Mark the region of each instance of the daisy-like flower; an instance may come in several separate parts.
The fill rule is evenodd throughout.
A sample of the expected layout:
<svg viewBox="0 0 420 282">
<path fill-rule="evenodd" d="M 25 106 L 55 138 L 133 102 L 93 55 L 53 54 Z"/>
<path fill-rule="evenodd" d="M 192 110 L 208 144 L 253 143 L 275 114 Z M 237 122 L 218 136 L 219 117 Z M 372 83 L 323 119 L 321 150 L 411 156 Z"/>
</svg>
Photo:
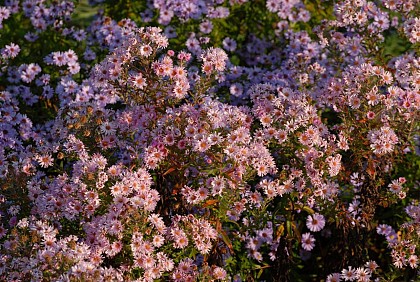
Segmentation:
<svg viewBox="0 0 420 282">
<path fill-rule="evenodd" d="M 208 75 L 213 71 L 213 67 L 211 63 L 207 62 L 202 65 L 202 71 L 206 74 Z"/>
<path fill-rule="evenodd" d="M 354 95 L 349 98 L 349 103 L 348 101 L 349 106 L 353 109 L 358 109 L 360 107 L 361 103 L 361 102 L 360 98 Z"/>
<path fill-rule="evenodd" d="M 393 82 L 393 78 L 391 73 L 388 71 L 383 71 L 381 74 L 382 79 L 385 84 L 391 84 Z"/>
<path fill-rule="evenodd" d="M 403 257 L 397 254 L 395 255 L 394 253 L 393 258 L 393 265 L 398 268 L 404 268 L 402 267 L 406 266 L 406 262 L 407 262 L 405 258 L 406 257 Z"/>
<path fill-rule="evenodd" d="M 54 160 L 50 154 L 44 154 L 37 156 L 36 159 L 37 160 L 41 167 L 46 168 L 53 165 L 53 162 Z"/>
<path fill-rule="evenodd" d="M 53 63 L 58 66 L 64 66 L 67 62 L 66 56 L 65 56 L 63 52 L 54 52 L 53 54 L 52 52 L 53 59 Z"/>
<path fill-rule="evenodd" d="M 235 83 L 231 85 L 229 89 L 231 95 L 238 97 L 240 97 L 243 93 L 243 86 L 239 83 Z"/>
<path fill-rule="evenodd" d="M 340 274 L 338 273 L 334 273 L 329 275 L 328 274 L 328 278 L 327 276 L 326 282 L 339 282 L 340 280 Z"/>
<path fill-rule="evenodd" d="M 312 234 L 308 233 L 304 233 L 303 235 L 302 233 L 302 240 L 301 238 L 302 248 L 305 250 L 310 251 L 314 248 L 315 244 L 315 240 L 316 241 Z"/>
<path fill-rule="evenodd" d="M 228 51 L 231 51 L 232 52 L 236 50 L 237 46 L 237 45 L 236 41 L 228 37 L 227 37 L 223 40 L 222 44 L 223 42 L 223 48 Z"/>
<path fill-rule="evenodd" d="M 340 133 L 339 136 L 339 140 L 337 145 L 339 149 L 346 151 L 349 149 L 348 141 L 347 137 Z"/>
<path fill-rule="evenodd" d="M 366 281 L 370 281 L 371 273 L 369 269 L 361 267 L 359 267 L 358 269 L 357 267 L 356 273 L 358 281 L 362 281 L 360 282 Z"/>
<path fill-rule="evenodd" d="M 137 88 L 142 89 L 146 86 L 146 80 L 140 72 L 132 77 L 133 86 Z"/>
<path fill-rule="evenodd" d="M 394 231 L 393 230 L 390 234 L 386 235 L 386 240 L 387 240 L 389 244 L 396 243 L 398 240 L 398 234 Z"/>
<path fill-rule="evenodd" d="M 153 50 L 151 46 L 149 45 L 144 45 L 140 47 L 140 53 L 142 56 L 149 57 L 152 53 Z"/>
<path fill-rule="evenodd" d="M 2 21 L 9 18 L 11 13 L 11 11 L 6 7 L 0 7 L 0 25 Z"/>
<path fill-rule="evenodd" d="M 222 49 L 218 48 L 209 48 L 201 55 L 204 65 L 208 64 L 209 63 L 211 67 L 218 71 L 223 71 L 225 68 L 228 57 L 227 55 Z M 203 66 L 203 71 L 206 72 L 204 68 Z"/>
<path fill-rule="evenodd" d="M 13 58 L 17 56 L 20 51 L 20 49 L 19 45 L 12 43 L 10 44 L 5 46 L 5 47 L 2 53 L 3 53 L 2 55 L 6 57 Z"/>
<path fill-rule="evenodd" d="M 393 232 L 393 230 L 391 226 L 384 224 L 382 224 L 378 226 L 376 230 L 379 235 L 383 235 L 387 236 Z"/>
<path fill-rule="evenodd" d="M 326 160 L 329 166 L 329 172 L 330 176 L 336 176 L 339 172 L 341 168 L 341 160 L 342 156 L 339 154 L 338 153 L 335 157 L 329 156 Z"/>
<path fill-rule="evenodd" d="M 177 248 L 183 249 L 184 248 L 188 245 L 188 239 L 184 231 L 183 231 L 179 229 L 175 229 L 171 230 L 171 235 L 173 236 L 174 242 L 174 247 Z"/>
<path fill-rule="evenodd" d="M 371 273 L 372 272 L 377 268 L 378 268 L 378 264 L 374 261 L 368 261 L 367 263 L 366 261 L 365 267 L 369 269 Z"/>
<path fill-rule="evenodd" d="M 203 152 L 207 151 L 211 146 L 211 141 L 210 143 L 206 137 L 202 137 L 201 139 L 196 141 L 194 148 L 196 151 Z"/>
<path fill-rule="evenodd" d="M 105 121 L 100 127 L 101 132 L 106 135 L 110 135 L 115 134 L 116 130 L 114 125 L 111 123 L 107 121 Z"/>
<path fill-rule="evenodd" d="M 410 266 L 410 267 L 414 269 L 418 267 L 418 259 L 417 255 L 412 254 L 409 258 L 408 261 L 408 262 Z"/>
<path fill-rule="evenodd" d="M 306 224 L 309 230 L 313 232 L 317 232 L 323 229 L 325 225 L 325 221 L 324 216 L 317 213 L 316 213 L 312 215 L 309 215 L 307 219 Z"/>
<path fill-rule="evenodd" d="M 211 21 L 206 20 L 201 23 L 199 28 L 202 33 L 208 34 L 212 31 L 213 27 L 213 25 Z"/>
<path fill-rule="evenodd" d="M 213 197 L 214 196 L 217 195 L 221 195 L 222 192 L 225 186 L 225 181 L 223 177 L 217 176 L 216 177 L 215 176 L 211 182 L 212 192 Z"/>
<path fill-rule="evenodd" d="M 400 192 L 402 190 L 402 186 L 400 182 L 397 180 L 392 180 L 392 181 L 388 186 L 391 192 L 396 194 Z"/>
<path fill-rule="evenodd" d="M 372 119 L 375 117 L 375 113 L 373 111 L 369 111 L 366 115 L 367 118 L 371 120 Z"/>
<path fill-rule="evenodd" d="M 353 280 L 357 279 L 357 275 L 356 270 L 355 271 L 350 265 L 348 269 L 343 269 L 341 273 L 341 278 L 345 280 L 343 281 L 355 281 Z"/>
<path fill-rule="evenodd" d="M 222 280 L 226 278 L 227 274 L 225 270 L 223 268 L 219 267 L 215 267 L 212 272 L 213 273 L 213 277 L 218 280 Z"/>
</svg>

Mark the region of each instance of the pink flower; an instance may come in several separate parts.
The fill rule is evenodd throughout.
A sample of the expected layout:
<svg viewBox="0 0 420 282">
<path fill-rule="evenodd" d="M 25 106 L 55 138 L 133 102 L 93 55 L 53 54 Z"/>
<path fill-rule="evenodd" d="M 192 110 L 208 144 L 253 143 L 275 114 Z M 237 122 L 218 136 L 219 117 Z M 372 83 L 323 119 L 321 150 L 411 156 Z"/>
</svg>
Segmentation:
<svg viewBox="0 0 420 282">
<path fill-rule="evenodd" d="M 174 242 L 174 247 L 177 248 L 181 249 L 185 248 L 188 244 L 188 239 L 184 231 L 178 228 L 175 228 L 171 230 L 171 237 L 173 238 Z"/>
<path fill-rule="evenodd" d="M 11 11 L 7 8 L 9 7 L 0 7 L 0 25 L 2 21 L 9 18 L 11 13 Z"/>
<path fill-rule="evenodd" d="M 400 192 L 402 190 L 402 186 L 400 182 L 397 180 L 392 180 L 392 181 L 388 186 L 391 192 L 396 194 Z"/>
<path fill-rule="evenodd" d="M 42 154 L 37 156 L 36 159 L 40 165 L 41 167 L 46 168 L 53 165 L 53 162 L 54 160 L 50 154 Z"/>
<path fill-rule="evenodd" d="M 325 225 L 325 221 L 324 216 L 317 213 L 310 215 L 307 218 L 306 224 L 309 230 L 313 232 L 317 232 L 323 229 Z"/>
<path fill-rule="evenodd" d="M 329 275 L 328 274 L 328 278 L 327 276 L 326 282 L 339 282 L 340 280 L 340 274 L 338 273 L 334 273 Z"/>
<path fill-rule="evenodd" d="M 195 144 L 194 148 L 196 151 L 203 152 L 207 151 L 211 146 L 211 144 L 208 140 L 206 136 L 203 137 L 195 142 Z"/>
<path fill-rule="evenodd" d="M 375 113 L 373 111 L 369 111 L 366 115 L 368 119 L 373 119 L 375 117 Z"/>
<path fill-rule="evenodd" d="M 17 56 L 20 51 L 20 49 L 19 45 L 12 43 L 10 44 L 5 46 L 5 47 L 2 52 L 3 57 L 14 58 Z"/>
<path fill-rule="evenodd" d="M 354 281 L 356 278 L 356 270 L 349 266 L 348 271 L 347 269 L 343 269 L 341 273 L 341 278 L 345 280 L 346 281 Z"/>
<path fill-rule="evenodd" d="M 414 269 L 418 267 L 418 259 L 417 255 L 412 254 L 409 258 L 408 261 L 408 262 L 410 266 L 410 267 Z"/>
<path fill-rule="evenodd" d="M 211 68 L 213 68 L 218 71 L 223 71 L 225 68 L 228 57 L 226 53 L 222 49 L 218 48 L 209 48 L 208 50 L 204 51 L 201 57 L 204 63 L 204 65 L 210 65 Z M 202 70 L 206 72 L 204 69 Z"/>
<path fill-rule="evenodd" d="M 152 53 L 153 50 L 151 46 L 149 45 L 144 45 L 140 47 L 140 55 L 141 55 L 145 57 L 149 57 Z"/>
<path fill-rule="evenodd" d="M 377 268 L 378 268 L 378 266 L 376 262 L 374 261 L 368 261 L 367 263 L 366 261 L 365 267 L 369 269 L 371 273 L 372 272 Z"/>
<path fill-rule="evenodd" d="M 143 77 L 142 73 L 139 73 L 131 77 L 134 88 L 135 87 L 139 89 L 143 89 L 146 85 L 146 79 L 144 78 Z"/>
<path fill-rule="evenodd" d="M 53 55 L 53 63 L 58 66 L 64 66 L 67 62 L 67 58 L 63 52 L 55 52 L 51 55 Z"/>
<path fill-rule="evenodd" d="M 342 156 L 339 154 L 338 153 L 335 157 L 329 156 L 326 160 L 329 166 L 329 172 L 330 176 L 336 176 L 339 172 L 341 168 L 341 160 Z"/>
<path fill-rule="evenodd" d="M 216 178 L 215 176 L 211 182 L 212 192 L 213 197 L 214 196 L 217 195 L 221 195 L 223 190 L 225 187 L 225 180 L 224 178 L 220 176 L 216 176 Z"/>
<path fill-rule="evenodd" d="M 215 267 L 212 272 L 214 279 L 221 280 L 225 279 L 227 275 L 226 271 L 223 268 L 219 267 Z"/>
</svg>

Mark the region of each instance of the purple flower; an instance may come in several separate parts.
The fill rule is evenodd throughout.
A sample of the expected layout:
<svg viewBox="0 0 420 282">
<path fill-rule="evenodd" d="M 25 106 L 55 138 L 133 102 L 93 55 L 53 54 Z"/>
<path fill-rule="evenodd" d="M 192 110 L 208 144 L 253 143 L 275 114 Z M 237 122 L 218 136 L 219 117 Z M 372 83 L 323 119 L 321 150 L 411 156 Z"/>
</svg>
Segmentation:
<svg viewBox="0 0 420 282">
<path fill-rule="evenodd" d="M 316 214 L 310 215 L 307 218 L 306 224 L 309 230 L 313 232 L 317 232 L 323 229 L 325 225 L 325 220 L 323 216 L 319 214 L 315 213 Z"/>
</svg>

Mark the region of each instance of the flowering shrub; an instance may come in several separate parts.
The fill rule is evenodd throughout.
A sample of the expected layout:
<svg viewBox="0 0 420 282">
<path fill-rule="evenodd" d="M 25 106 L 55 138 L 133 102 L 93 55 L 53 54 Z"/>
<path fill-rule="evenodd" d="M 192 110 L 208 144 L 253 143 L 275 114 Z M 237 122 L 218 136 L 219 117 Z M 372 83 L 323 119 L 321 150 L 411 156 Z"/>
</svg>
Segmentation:
<svg viewBox="0 0 420 282">
<path fill-rule="evenodd" d="M 418 277 L 420 224 L 418 139 L 420 96 L 419 23 L 417 1 L 373 1 L 135 1 L 89 1 L 98 14 L 78 24 L 79 7 L 88 1 L 22 1 L 8 0 L 0 8 L 0 186 L 0 281 L 382 281 L 410 281 Z"/>
</svg>

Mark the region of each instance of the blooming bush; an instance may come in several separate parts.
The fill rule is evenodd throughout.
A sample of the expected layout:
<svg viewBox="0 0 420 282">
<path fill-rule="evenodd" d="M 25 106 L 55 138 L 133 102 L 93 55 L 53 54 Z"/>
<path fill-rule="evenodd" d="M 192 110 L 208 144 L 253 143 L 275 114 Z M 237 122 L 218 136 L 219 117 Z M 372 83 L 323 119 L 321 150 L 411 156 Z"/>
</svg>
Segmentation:
<svg viewBox="0 0 420 282">
<path fill-rule="evenodd" d="M 420 33 L 418 4 L 415 0 L 264 1 L 30 1 L 7 0 L 0 8 L 0 186 L 0 281 L 389 281 L 413 281 L 419 276 L 420 224 L 419 182 Z M 96 15 L 81 22 L 79 10 L 89 4 Z"/>
</svg>

